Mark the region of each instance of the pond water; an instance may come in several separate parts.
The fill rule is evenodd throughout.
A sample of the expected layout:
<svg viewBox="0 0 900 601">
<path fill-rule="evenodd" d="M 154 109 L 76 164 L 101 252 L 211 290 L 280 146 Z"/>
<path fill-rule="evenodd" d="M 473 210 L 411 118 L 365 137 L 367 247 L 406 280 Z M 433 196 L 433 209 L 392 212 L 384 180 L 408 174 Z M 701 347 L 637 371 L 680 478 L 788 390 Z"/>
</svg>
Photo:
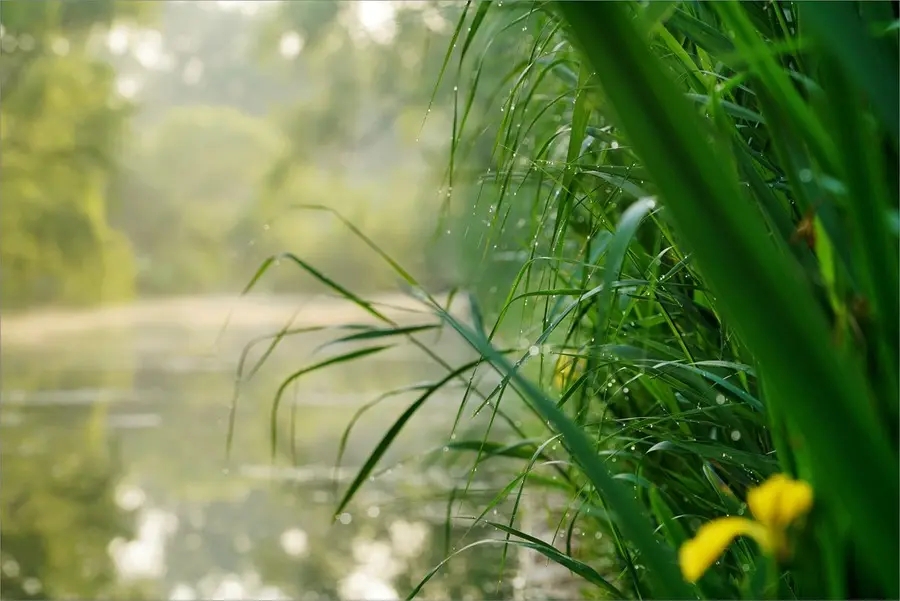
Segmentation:
<svg viewBox="0 0 900 601">
<path fill-rule="evenodd" d="M 87 312 L 30 314 L 4 318 L 2 342 L 2 408 L 0 412 L 2 529 L 2 597 L 9 599 L 159 598 L 178 599 L 401 599 L 453 548 L 500 534 L 480 527 L 469 533 L 465 520 L 446 521 L 448 490 L 467 484 L 469 457 L 453 463 L 441 457 L 463 391 L 451 388 L 434 396 L 409 423 L 352 504 L 333 521 L 338 498 L 388 428 L 417 395 L 415 390 L 391 396 L 363 415 L 349 435 L 340 471 L 334 467 L 343 432 L 357 410 L 386 391 L 442 377 L 444 369 L 409 344 L 358 361 L 311 372 L 286 389 L 278 414 L 273 458 L 271 420 L 274 394 L 285 377 L 296 370 L 354 347 L 345 344 L 319 348 L 325 342 L 350 332 L 330 329 L 286 337 L 250 380 L 240 386 L 231 456 L 225 454 L 238 360 L 249 341 L 278 331 L 293 319 L 294 327 L 333 326 L 342 322 L 371 323 L 363 313 L 335 299 L 230 299 L 212 298 L 151 302 Z M 467 550 L 450 560 L 421 591 L 424 599 L 549 598 L 554 571 L 542 572 L 545 564 L 511 546 L 504 560 L 501 545 L 483 544 Z M 417 337 L 454 367 L 472 355 L 451 333 L 423 332 Z M 469 485 L 470 495 L 484 506 L 509 475 L 485 467 Z M 389 298 L 395 318 L 408 324 L 432 322 L 431 316 L 415 313 L 410 302 Z M 454 516 L 475 515 L 476 507 L 455 506 Z M 249 354 L 251 365 L 266 347 L 262 344 Z M 413 459 L 430 450 L 433 462 Z M 466 417 L 464 428 L 478 426 Z"/>
</svg>

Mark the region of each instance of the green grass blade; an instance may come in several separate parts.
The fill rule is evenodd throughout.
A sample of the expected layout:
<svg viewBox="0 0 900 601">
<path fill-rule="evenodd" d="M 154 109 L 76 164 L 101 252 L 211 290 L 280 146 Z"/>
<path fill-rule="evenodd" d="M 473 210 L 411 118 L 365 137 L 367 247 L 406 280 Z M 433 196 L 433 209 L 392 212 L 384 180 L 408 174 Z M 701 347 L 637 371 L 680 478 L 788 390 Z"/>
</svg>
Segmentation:
<svg viewBox="0 0 900 601">
<path fill-rule="evenodd" d="M 586 436 L 584 432 L 532 383 L 520 375 L 512 363 L 497 352 L 483 336 L 478 336 L 447 313 L 436 307 L 442 318 L 456 330 L 505 377 L 516 383 L 529 403 L 561 434 L 574 459 L 582 468 L 587 476 L 615 513 L 623 531 L 629 539 L 641 552 L 648 570 L 656 574 L 657 595 L 672 599 L 689 599 L 694 597 L 679 574 L 673 550 L 663 546 L 653 533 L 653 529 L 642 509 L 634 499 L 630 497 L 621 483 L 614 479 L 598 457 L 594 445 Z"/>
<path fill-rule="evenodd" d="M 768 238 L 758 213 L 747 202 L 727 161 L 728 148 L 714 139 L 673 84 L 663 75 L 618 2 L 561 2 L 556 5 L 588 59 L 592 62 L 621 123 L 659 188 L 662 199 L 695 255 L 723 310 L 761 364 L 761 374 L 773 384 L 769 402 L 778 403 L 809 449 L 817 492 L 854 515 L 854 536 L 878 571 L 886 595 L 897 596 L 896 566 L 900 563 L 900 545 L 897 538 L 898 460 L 869 403 L 867 383 L 857 364 L 833 346 L 826 320 L 794 262 Z M 731 2 L 714 5 L 720 10 L 739 11 Z M 859 493 L 876 485 L 880 492 L 868 495 Z M 810 133 L 817 142 L 819 128 Z"/>
<path fill-rule="evenodd" d="M 855 84 L 865 92 L 877 116 L 885 125 L 896 149 L 900 140 L 900 81 L 897 76 L 900 66 L 896 52 L 889 52 L 875 43 L 864 24 L 855 12 L 858 3 L 845 1 L 814 3 L 798 2 L 803 26 L 814 36 L 820 40 L 824 49 L 832 54 Z"/>
<path fill-rule="evenodd" d="M 241 384 L 244 380 L 244 368 L 250 350 L 259 343 L 269 340 L 269 345 L 251 369 L 246 379 L 252 378 L 282 340 L 287 336 L 302 334 L 321 330 L 325 327 L 319 326 L 291 329 L 286 326 L 276 334 L 257 337 L 246 344 L 242 350 L 237 367 L 232 397 L 230 405 L 226 441 L 226 460 L 230 458 L 235 433 L 237 406 Z"/>
<path fill-rule="evenodd" d="M 561 552 L 554 547 L 543 541 L 509 526 L 488 520 L 487 524 L 504 532 L 522 539 L 520 544 L 536 551 L 548 559 L 568 569 L 573 573 L 583 578 L 588 582 L 601 588 L 611 595 L 613 599 L 625 599 L 626 596 L 591 567 Z M 508 541 L 516 545 L 516 541 Z"/>
<path fill-rule="evenodd" d="M 278 410 L 285 391 L 289 386 L 303 376 L 315 371 L 328 367 L 366 357 L 393 347 L 390 345 L 383 345 L 356 350 L 333 357 L 303 368 L 294 372 L 283 381 L 277 390 L 272 404 L 270 421 L 271 455 L 274 460 L 276 450 L 277 440 Z"/>
<path fill-rule="evenodd" d="M 471 369 L 478 362 L 476 361 L 452 370 L 443 378 L 430 387 L 412 403 L 394 423 L 378 443 L 363 465 L 337 505 L 334 514 L 335 520 L 349 503 L 374 469 L 378 462 L 386 452 L 397 436 L 406 424 L 428 399 L 448 382 Z"/>
<path fill-rule="evenodd" d="M 420 332 L 438 329 L 441 326 L 434 324 L 421 324 L 423 325 L 406 326 L 387 328 L 372 328 L 368 327 L 363 331 L 334 339 L 327 342 L 321 345 L 314 350 L 313 354 L 317 353 L 331 345 L 360 341 L 368 341 L 399 336 L 407 336 Z"/>
<path fill-rule="evenodd" d="M 605 330 L 607 326 L 606 321 L 612 304 L 614 292 L 614 283 L 619 277 L 631 242 L 641 222 L 657 206 L 654 198 L 644 197 L 632 204 L 623 214 L 607 250 L 603 282 L 603 288 L 598 301 L 599 308 L 597 322 L 601 332 Z"/>
</svg>

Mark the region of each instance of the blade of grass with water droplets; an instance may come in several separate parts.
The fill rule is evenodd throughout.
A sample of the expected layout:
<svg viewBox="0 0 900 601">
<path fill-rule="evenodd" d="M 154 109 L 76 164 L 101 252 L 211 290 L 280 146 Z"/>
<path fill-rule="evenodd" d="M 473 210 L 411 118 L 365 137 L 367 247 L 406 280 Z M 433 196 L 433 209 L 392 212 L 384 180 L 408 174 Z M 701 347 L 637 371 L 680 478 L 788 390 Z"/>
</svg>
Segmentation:
<svg viewBox="0 0 900 601">
<path fill-rule="evenodd" d="M 523 377 L 507 359 L 498 353 L 483 336 L 478 336 L 446 312 L 440 312 L 443 319 L 455 329 L 504 376 L 508 377 L 517 384 L 529 404 L 560 432 L 575 461 L 580 465 L 588 478 L 615 512 L 623 530 L 630 540 L 641 552 L 648 569 L 657 573 L 657 594 L 673 599 L 689 599 L 694 597 L 679 573 L 674 553 L 671 549 L 662 546 L 653 533 L 652 526 L 636 500 L 628 496 L 621 484 L 614 479 L 598 457 L 594 445 L 574 422 L 567 417 L 540 389 Z"/>
<path fill-rule="evenodd" d="M 802 433 L 814 473 L 818 493 L 846 507 L 854 516 L 856 528 L 852 535 L 873 564 L 878 566 L 881 581 L 889 595 L 897 594 L 896 566 L 900 561 L 900 546 L 893 533 L 900 528 L 895 504 L 900 495 L 897 482 L 898 460 L 868 401 L 867 383 L 858 363 L 832 344 L 826 320 L 798 266 L 780 244 L 769 237 L 758 213 L 741 191 L 731 165 L 721 159 L 728 157 L 728 148 L 702 123 L 676 87 L 666 78 L 618 3 L 594 2 L 560 2 L 555 5 L 567 21 L 575 39 L 595 67 L 609 101 L 658 188 L 660 196 L 699 263 L 726 316 L 761 363 L 760 374 L 772 384 L 768 402 L 779 404 L 796 435 Z M 834 148 L 817 122 L 804 133 L 828 165 L 834 165 Z M 791 111 L 805 116 L 796 123 L 806 126 L 814 119 L 804 103 L 789 103 Z M 733 2 L 712 4 L 717 11 L 733 15 L 742 8 Z M 869 489 L 876 482 L 883 492 L 873 495 L 845 494 Z M 764 71 L 781 87 L 780 71 Z M 772 65 L 757 55 L 753 58 L 764 65 Z M 794 99 L 796 92 L 778 89 Z"/>
</svg>

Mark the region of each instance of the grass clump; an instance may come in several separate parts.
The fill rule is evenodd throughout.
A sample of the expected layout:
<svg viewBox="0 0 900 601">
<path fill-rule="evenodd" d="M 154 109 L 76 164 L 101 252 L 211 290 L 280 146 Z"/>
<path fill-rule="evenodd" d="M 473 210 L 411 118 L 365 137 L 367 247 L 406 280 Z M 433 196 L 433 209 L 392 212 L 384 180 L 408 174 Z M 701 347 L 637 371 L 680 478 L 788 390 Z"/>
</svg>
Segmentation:
<svg viewBox="0 0 900 601">
<path fill-rule="evenodd" d="M 501 458 L 520 462 L 519 475 L 500 491 L 481 516 L 507 496 L 516 500 L 510 521 L 492 524 L 506 544 L 526 545 L 585 579 L 587 596 L 653 598 L 892 598 L 900 596 L 898 500 L 898 290 L 898 51 L 896 6 L 887 2 L 766 2 L 762 3 L 635 2 L 483 2 L 466 6 L 441 76 L 457 78 L 451 169 L 454 193 L 448 216 L 468 232 L 469 251 L 481 256 L 482 279 L 469 286 L 472 317 L 465 324 L 429 296 L 392 258 L 384 257 L 442 322 L 458 332 L 478 354 L 473 363 L 446 367 L 447 377 L 430 385 L 385 436 L 343 498 L 338 513 L 365 482 L 398 432 L 435 391 L 450 383 L 466 383 L 454 433 L 474 398 L 492 417 L 480 437 L 454 443 L 453 451 L 477 452 L 471 468 Z M 719 551 L 700 574 L 679 565 L 678 550 L 712 519 L 752 514 L 786 539 L 777 546 L 760 534 L 712 544 Z M 564 495 L 557 542 L 518 529 L 516 509 L 524 489 Z M 761 483 L 795 480 L 814 498 L 789 524 L 773 518 L 789 501 Z M 490 64 L 509 70 L 496 78 L 501 94 L 481 93 Z M 496 386 L 477 386 L 474 374 L 488 366 L 500 375 Z M 497 269 L 493 259 L 511 252 L 517 271 Z M 370 338 L 392 335 L 399 326 L 388 322 Z M 366 302 L 335 283 L 337 292 L 371 309 Z M 475 163 L 485 176 L 465 182 Z M 484 139 L 495 139 L 485 168 Z M 516 416 L 523 405 L 535 419 L 520 421 Z"/>
</svg>

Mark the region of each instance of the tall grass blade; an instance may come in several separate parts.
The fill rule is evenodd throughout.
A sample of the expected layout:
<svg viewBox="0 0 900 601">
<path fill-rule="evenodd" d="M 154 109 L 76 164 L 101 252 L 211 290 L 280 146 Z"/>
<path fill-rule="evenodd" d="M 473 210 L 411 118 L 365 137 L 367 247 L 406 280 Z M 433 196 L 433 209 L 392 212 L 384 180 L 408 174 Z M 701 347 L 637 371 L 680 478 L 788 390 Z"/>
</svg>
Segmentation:
<svg viewBox="0 0 900 601">
<path fill-rule="evenodd" d="M 447 383 L 469 370 L 479 361 L 475 361 L 452 370 L 443 378 L 432 385 L 410 405 L 394 423 L 378 443 L 361 468 L 339 502 L 334 512 L 335 519 L 343 511 L 372 472 L 379 461 L 408 422 L 423 405 L 430 398 Z"/>
<path fill-rule="evenodd" d="M 595 69 L 618 119 L 660 190 L 661 198 L 693 252 L 722 309 L 760 363 L 761 376 L 772 384 L 768 403 L 777 403 L 792 426 L 808 447 L 813 479 L 820 497 L 854 516 L 853 537 L 877 571 L 881 585 L 890 596 L 899 594 L 895 568 L 900 562 L 898 500 L 898 459 L 872 409 L 871 390 L 857 363 L 833 344 L 827 323 L 798 267 L 781 246 L 773 243 L 739 186 L 732 166 L 727 165 L 728 148 L 707 127 L 703 127 L 688 103 L 659 68 L 619 3 L 595 2 L 560 2 L 555 5 Z M 827 144 L 805 105 L 791 107 L 809 125 L 810 145 Z M 713 5 L 741 26 L 740 4 L 722 3 Z M 780 88 L 778 71 L 766 72 Z M 833 152 L 822 148 L 826 161 L 834 158 Z M 860 494 L 876 485 L 878 494 Z"/>
<path fill-rule="evenodd" d="M 651 525 L 635 499 L 629 497 L 621 483 L 615 480 L 599 459 L 593 444 L 579 427 L 564 414 L 540 389 L 522 376 L 510 361 L 498 353 L 484 337 L 478 335 L 438 307 L 434 307 L 442 318 L 462 336 L 503 375 L 517 384 L 530 405 L 561 434 L 573 457 L 614 512 L 623 531 L 640 551 L 648 569 L 656 573 L 657 595 L 672 599 L 689 599 L 693 596 L 678 571 L 673 550 L 663 546 L 653 533 Z"/>
<path fill-rule="evenodd" d="M 390 345 L 383 345 L 351 351 L 319 362 L 296 371 L 287 377 L 281 384 L 277 390 L 272 404 L 270 421 L 271 453 L 273 461 L 276 453 L 277 438 L 278 412 L 285 390 L 303 376 L 316 371 L 339 364 L 363 358 L 393 347 Z"/>
</svg>

